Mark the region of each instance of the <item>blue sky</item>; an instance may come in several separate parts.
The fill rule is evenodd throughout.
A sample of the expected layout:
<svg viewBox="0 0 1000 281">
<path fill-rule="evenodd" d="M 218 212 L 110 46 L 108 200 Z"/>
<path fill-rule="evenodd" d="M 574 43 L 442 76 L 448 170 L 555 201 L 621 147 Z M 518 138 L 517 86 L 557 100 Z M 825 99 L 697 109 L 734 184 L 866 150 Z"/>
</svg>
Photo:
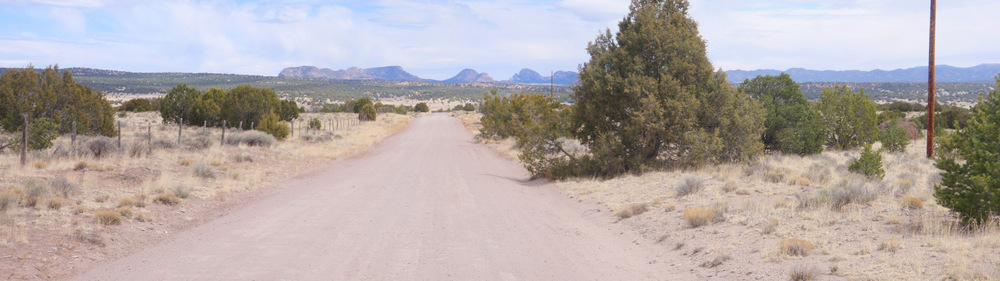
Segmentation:
<svg viewBox="0 0 1000 281">
<path fill-rule="evenodd" d="M 286 66 L 311 65 L 336 69 L 398 65 L 423 78 L 446 79 L 467 67 L 489 73 L 497 80 L 507 79 L 521 68 L 531 68 L 543 73 L 553 70 L 574 70 L 589 58 L 584 47 L 604 28 L 615 30 L 618 21 L 627 13 L 629 1 L 609 0 L 412 1 L 408 0 L 338 1 L 196 1 L 76 0 L 0 0 L 0 66 L 13 67 L 53 64 L 145 72 L 208 72 L 275 75 Z M 745 1 L 739 0 L 691 0 L 691 16 L 699 23 L 702 36 L 708 43 L 708 55 L 718 69 L 747 69 L 804 67 L 814 69 L 895 69 L 926 64 L 929 1 L 899 0 L 842 0 L 822 1 L 788 0 Z M 938 3 L 938 63 L 964 67 L 1000 61 L 1000 16 L 1000 0 L 955 0 Z"/>
</svg>

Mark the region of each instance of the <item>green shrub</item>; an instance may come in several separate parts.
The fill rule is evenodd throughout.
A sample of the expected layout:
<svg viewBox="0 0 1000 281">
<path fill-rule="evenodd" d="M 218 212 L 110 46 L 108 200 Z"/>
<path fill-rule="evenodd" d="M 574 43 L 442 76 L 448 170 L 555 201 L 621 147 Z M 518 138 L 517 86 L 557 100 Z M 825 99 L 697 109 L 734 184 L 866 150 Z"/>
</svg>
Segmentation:
<svg viewBox="0 0 1000 281">
<path fill-rule="evenodd" d="M 417 112 L 430 112 L 429 106 L 424 102 L 420 102 L 414 106 L 414 111 Z"/>
<path fill-rule="evenodd" d="M 82 134 L 98 134 L 108 136 L 116 136 L 117 132 L 114 126 L 114 110 L 103 92 L 93 90 L 75 82 L 71 73 L 67 69 L 60 73 L 59 67 L 50 67 L 39 71 L 30 66 L 22 69 L 8 69 L 0 75 L 0 128 L 12 133 L 22 128 L 24 123 L 23 114 L 29 114 L 32 120 L 47 119 L 55 125 L 58 132 L 66 133 L 71 131 L 73 122 L 77 123 L 78 132 Z"/>
<path fill-rule="evenodd" d="M 910 142 L 907 130 L 898 125 L 898 119 L 890 122 L 886 128 L 880 131 L 879 138 L 882 144 L 882 149 L 891 152 L 903 152 Z"/>
<path fill-rule="evenodd" d="M 787 153 L 804 155 L 822 152 L 823 146 L 826 141 L 826 132 L 819 122 L 817 113 L 813 110 L 808 101 L 802 93 L 799 86 L 788 74 L 783 73 L 779 76 L 758 76 L 752 80 L 748 79 L 739 85 L 739 90 L 751 97 L 761 101 L 766 111 L 764 124 L 766 128 L 761 136 L 761 140 L 767 148 Z"/>
<path fill-rule="evenodd" d="M 45 118 L 40 118 L 30 122 L 28 130 L 27 143 L 28 150 L 36 151 L 39 150 L 44 150 L 53 146 L 53 140 L 59 137 L 58 126 Z M 15 138 L 8 139 L 10 148 L 16 150 L 20 150 L 21 140 L 20 134 Z"/>
<path fill-rule="evenodd" d="M 877 120 L 878 124 L 882 124 L 883 122 L 891 120 L 904 119 L 906 115 L 906 114 L 901 111 L 895 110 L 890 110 L 888 111 L 884 111 L 880 113 L 879 112 L 877 116 L 878 122 Z"/>
<path fill-rule="evenodd" d="M 317 118 L 313 118 L 309 121 L 308 126 L 308 128 L 311 129 L 316 130 L 320 130 L 322 127 L 322 122 Z"/>
<path fill-rule="evenodd" d="M 935 185 L 935 196 L 940 204 L 959 214 L 966 224 L 982 223 L 1000 214 L 1000 165 L 998 161 L 1000 157 L 1000 75 L 996 82 L 998 86 L 992 93 L 980 98 L 974 112 L 966 125 L 951 136 L 949 141 L 953 151 L 951 155 L 939 153 L 935 165 L 943 171 L 940 184 Z"/>
<path fill-rule="evenodd" d="M 874 102 L 870 101 L 864 91 L 856 92 L 845 86 L 838 86 L 834 88 L 825 88 L 816 107 L 820 114 L 822 122 L 829 131 L 829 143 L 837 149 L 850 149 L 873 143 L 878 136 L 877 119 Z"/>
<path fill-rule="evenodd" d="M 288 124 L 280 121 L 278 115 L 273 112 L 268 113 L 263 115 L 258 124 L 256 130 L 269 134 L 278 140 L 284 140 L 290 133 L 291 129 Z"/>
<path fill-rule="evenodd" d="M 848 168 L 850 172 L 864 175 L 869 179 L 883 179 L 885 174 L 883 167 L 881 155 L 877 152 L 872 150 L 870 145 L 866 145 L 859 158 L 851 162 Z"/>
<path fill-rule="evenodd" d="M 372 104 L 367 104 L 359 108 L 358 115 L 358 119 L 364 121 L 375 121 L 377 116 L 377 112 L 375 108 Z"/>
<path fill-rule="evenodd" d="M 474 112 L 476 108 L 477 107 L 473 104 L 471 103 L 467 103 L 463 106 L 463 110 L 469 112 Z"/>
</svg>

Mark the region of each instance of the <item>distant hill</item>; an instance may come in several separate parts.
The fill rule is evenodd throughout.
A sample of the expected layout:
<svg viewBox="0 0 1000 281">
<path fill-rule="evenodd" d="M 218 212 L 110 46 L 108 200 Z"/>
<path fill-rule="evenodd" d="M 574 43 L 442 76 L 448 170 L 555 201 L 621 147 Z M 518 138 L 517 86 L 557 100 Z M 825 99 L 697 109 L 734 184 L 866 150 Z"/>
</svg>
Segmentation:
<svg viewBox="0 0 1000 281">
<path fill-rule="evenodd" d="M 733 83 L 739 83 L 747 79 L 751 79 L 759 75 L 777 75 L 783 72 L 788 74 L 798 83 L 813 82 L 843 82 L 860 83 L 871 82 L 875 83 L 886 82 L 917 82 L 928 81 L 928 70 L 926 66 L 917 67 L 887 71 L 883 70 L 861 71 L 857 70 L 837 71 L 826 70 L 822 71 L 799 68 L 794 68 L 783 71 L 770 69 L 758 70 L 733 70 L 727 71 L 729 81 Z M 1000 64 L 982 64 L 977 66 L 966 68 L 962 68 L 945 65 L 936 66 L 936 82 L 993 82 L 995 77 L 1000 71 Z"/>
<path fill-rule="evenodd" d="M 464 69 L 459 73 L 455 76 L 446 80 L 440 82 L 447 83 L 458 83 L 481 82 L 494 82 L 494 80 L 490 77 L 488 73 L 480 73 L 474 70 L 470 69 Z"/>
<path fill-rule="evenodd" d="M 518 73 L 513 75 L 510 79 L 502 82 L 512 83 L 535 84 L 547 84 L 552 83 L 560 85 L 570 85 L 578 82 L 579 81 L 577 72 L 565 71 L 558 71 L 554 73 L 552 77 L 544 76 L 533 70 L 529 69 L 523 69 Z"/>
<path fill-rule="evenodd" d="M 361 69 L 356 67 L 340 70 L 334 70 L 327 68 L 320 69 L 313 66 L 302 66 L 298 67 L 292 67 L 286 68 L 279 73 L 278 77 L 301 78 L 325 78 L 341 80 L 375 80 L 398 81 L 423 81 L 423 79 L 405 71 L 399 66 L 391 66 Z"/>
</svg>

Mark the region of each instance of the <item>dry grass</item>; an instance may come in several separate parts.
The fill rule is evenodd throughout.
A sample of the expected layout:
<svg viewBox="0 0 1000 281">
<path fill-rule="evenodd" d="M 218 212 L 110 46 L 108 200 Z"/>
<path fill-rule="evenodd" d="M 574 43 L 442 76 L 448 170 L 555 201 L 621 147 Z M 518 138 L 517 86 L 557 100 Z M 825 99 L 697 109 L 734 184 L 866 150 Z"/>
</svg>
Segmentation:
<svg viewBox="0 0 1000 281">
<path fill-rule="evenodd" d="M 690 176 L 683 179 L 675 188 L 675 192 L 678 197 L 682 197 L 699 192 L 705 188 L 705 181 L 701 177 Z"/>
<path fill-rule="evenodd" d="M 169 206 L 176 205 L 180 203 L 181 203 L 182 199 L 178 197 L 172 192 L 168 192 L 159 194 L 155 197 L 154 198 L 154 202 L 165 205 L 171 205 Z"/>
<path fill-rule="evenodd" d="M 793 267 L 789 274 L 790 280 L 795 281 L 808 281 L 815 280 L 818 274 L 818 270 L 814 267 L 801 265 L 796 265 L 798 266 Z"/>
<path fill-rule="evenodd" d="M 708 268 L 713 268 L 723 264 L 725 262 L 731 259 L 732 258 L 728 255 L 724 254 L 719 254 L 721 255 L 715 256 L 717 257 L 710 261 L 707 261 L 700 266 Z"/>
<path fill-rule="evenodd" d="M 901 200 L 903 207 L 910 209 L 922 209 L 924 204 L 923 200 L 919 198 L 911 196 L 904 196 Z"/>
<path fill-rule="evenodd" d="M 614 214 L 620 219 L 626 219 L 643 213 L 647 211 L 648 205 L 644 203 L 633 203 L 625 206 Z"/>
<path fill-rule="evenodd" d="M 888 251 L 894 253 L 898 251 L 901 247 L 901 243 L 899 238 L 894 236 L 890 238 L 890 239 L 882 241 L 878 249 L 881 250 Z"/>
<path fill-rule="evenodd" d="M 146 206 L 145 200 L 141 198 L 139 198 L 132 196 L 126 196 L 128 197 L 123 197 L 119 199 L 119 207 L 135 207 L 142 208 Z"/>
<path fill-rule="evenodd" d="M 716 213 L 714 210 L 700 207 L 693 207 L 686 209 L 683 213 L 683 218 L 691 227 L 695 228 L 707 225 L 713 221 L 716 217 Z"/>
<path fill-rule="evenodd" d="M 779 249 L 782 254 L 793 256 L 807 256 L 814 248 L 814 244 L 808 241 L 800 239 L 786 238 L 781 241 L 779 245 Z"/>
<path fill-rule="evenodd" d="M 765 234 L 770 234 L 774 233 L 780 221 L 776 218 L 771 218 L 765 225 L 763 228 L 762 233 Z"/>
<path fill-rule="evenodd" d="M 48 208 L 54 210 L 58 210 L 62 208 L 62 207 L 71 203 L 72 201 L 68 199 L 64 198 L 60 198 L 58 197 L 56 198 L 49 198 L 47 205 Z"/>
<path fill-rule="evenodd" d="M 94 217 L 96 222 L 103 225 L 118 225 L 122 223 L 122 215 L 117 211 L 109 209 L 101 209 L 94 211 Z"/>
</svg>

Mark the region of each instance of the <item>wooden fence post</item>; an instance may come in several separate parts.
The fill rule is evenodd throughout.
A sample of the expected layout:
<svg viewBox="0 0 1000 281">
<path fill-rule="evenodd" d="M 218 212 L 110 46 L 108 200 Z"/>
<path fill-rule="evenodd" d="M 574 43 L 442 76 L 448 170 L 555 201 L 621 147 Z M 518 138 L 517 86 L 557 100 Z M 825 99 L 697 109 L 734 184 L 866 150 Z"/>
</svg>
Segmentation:
<svg viewBox="0 0 1000 281">
<path fill-rule="evenodd" d="M 291 132 L 290 136 L 294 137 L 295 130 L 295 126 L 294 119 L 292 119 L 291 121 L 290 119 L 291 125 Z"/>
<path fill-rule="evenodd" d="M 121 128 L 121 122 L 119 121 L 117 121 L 118 132 L 117 141 L 117 145 L 120 150 L 121 148 L 121 137 L 122 133 Z"/>
<path fill-rule="evenodd" d="M 206 132 L 207 132 L 207 120 L 204 120 L 203 123 L 203 131 Z"/>
<path fill-rule="evenodd" d="M 75 155 L 76 155 L 76 148 L 75 144 L 77 136 L 76 122 L 75 119 L 72 123 L 71 145 L 72 154 Z"/>
<path fill-rule="evenodd" d="M 249 128 L 250 130 L 254 130 L 255 124 L 256 123 L 252 121 Z"/>
<path fill-rule="evenodd" d="M 26 163 L 27 151 L 27 135 L 29 123 L 28 118 L 28 114 L 23 114 L 24 120 L 24 124 L 22 133 L 21 150 L 20 164 L 25 165 Z"/>
<path fill-rule="evenodd" d="M 226 120 L 223 120 L 222 122 L 221 135 L 220 146 L 223 146 L 225 141 L 225 134 L 226 124 Z"/>
<path fill-rule="evenodd" d="M 148 129 L 147 134 L 148 138 L 147 142 L 148 150 L 148 154 L 151 154 L 152 150 L 152 136 L 151 129 L 152 125 L 151 124 L 147 127 Z"/>
<path fill-rule="evenodd" d="M 178 149 L 180 149 L 182 145 L 182 136 L 183 122 L 183 118 L 180 118 L 178 133 L 177 144 Z"/>
<path fill-rule="evenodd" d="M 244 130 L 243 127 L 243 121 L 241 120 L 239 124 L 239 131 L 243 131 Z"/>
</svg>

